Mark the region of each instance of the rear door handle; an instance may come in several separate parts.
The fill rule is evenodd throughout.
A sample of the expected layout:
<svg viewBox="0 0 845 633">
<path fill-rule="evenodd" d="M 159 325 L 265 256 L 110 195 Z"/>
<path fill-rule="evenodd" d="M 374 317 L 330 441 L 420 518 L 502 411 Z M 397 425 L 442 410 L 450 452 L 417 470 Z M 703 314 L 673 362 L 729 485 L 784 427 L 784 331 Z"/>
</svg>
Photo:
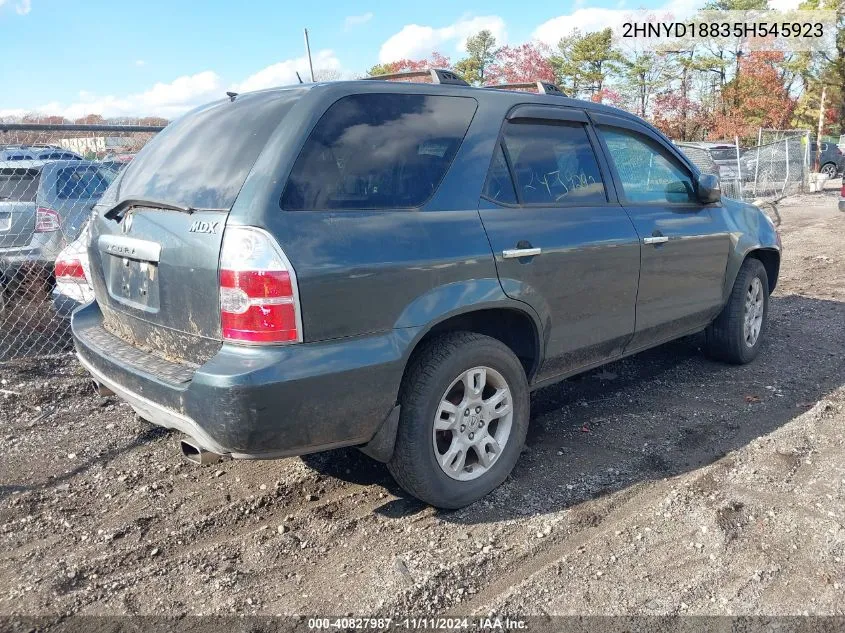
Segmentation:
<svg viewBox="0 0 845 633">
<path fill-rule="evenodd" d="M 503 250 L 502 255 L 503 259 L 530 257 L 542 254 L 542 248 L 518 248 L 516 249 L 511 249 Z"/>
<path fill-rule="evenodd" d="M 669 241 L 669 237 L 665 236 L 652 236 L 643 238 L 643 244 L 658 244 L 665 243 Z"/>
</svg>

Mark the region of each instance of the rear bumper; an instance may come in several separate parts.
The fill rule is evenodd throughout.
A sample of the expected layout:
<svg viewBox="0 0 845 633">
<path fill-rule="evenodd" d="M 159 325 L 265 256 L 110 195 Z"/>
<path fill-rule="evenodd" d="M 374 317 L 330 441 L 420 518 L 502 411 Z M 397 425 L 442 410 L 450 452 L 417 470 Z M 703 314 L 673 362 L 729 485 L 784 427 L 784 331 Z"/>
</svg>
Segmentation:
<svg viewBox="0 0 845 633">
<path fill-rule="evenodd" d="M 184 432 L 204 449 L 236 458 L 277 458 L 369 442 L 394 407 L 404 366 L 404 354 L 417 329 L 399 330 L 373 336 L 314 343 L 262 348 L 223 345 L 217 355 L 200 368 L 172 362 L 134 348 L 102 329 L 102 315 L 95 302 L 76 311 L 72 317 L 72 330 L 79 360 L 96 380 L 130 404 L 142 418 L 158 425 Z"/>
<path fill-rule="evenodd" d="M 59 317 L 69 319 L 73 311 L 77 308 L 94 300 L 94 292 L 89 286 L 73 282 L 66 282 L 57 280 L 52 296 L 54 310 Z"/>
<path fill-rule="evenodd" d="M 34 233 L 29 243 L 25 246 L 5 247 L 0 247 L 0 258 L 4 264 L 14 269 L 32 265 L 48 266 L 52 268 L 56 258 L 63 247 L 64 237 L 60 231 L 45 233 Z"/>
</svg>

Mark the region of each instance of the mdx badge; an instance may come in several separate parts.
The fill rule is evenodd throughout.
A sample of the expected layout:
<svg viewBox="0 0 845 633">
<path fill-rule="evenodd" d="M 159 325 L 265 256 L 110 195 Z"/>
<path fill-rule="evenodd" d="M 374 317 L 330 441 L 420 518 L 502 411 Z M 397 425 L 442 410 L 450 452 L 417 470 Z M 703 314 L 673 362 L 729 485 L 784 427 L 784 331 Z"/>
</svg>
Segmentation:
<svg viewBox="0 0 845 633">
<path fill-rule="evenodd" d="M 190 225 L 189 232 L 194 233 L 198 233 L 215 234 L 217 233 L 220 222 L 195 221 Z"/>
</svg>

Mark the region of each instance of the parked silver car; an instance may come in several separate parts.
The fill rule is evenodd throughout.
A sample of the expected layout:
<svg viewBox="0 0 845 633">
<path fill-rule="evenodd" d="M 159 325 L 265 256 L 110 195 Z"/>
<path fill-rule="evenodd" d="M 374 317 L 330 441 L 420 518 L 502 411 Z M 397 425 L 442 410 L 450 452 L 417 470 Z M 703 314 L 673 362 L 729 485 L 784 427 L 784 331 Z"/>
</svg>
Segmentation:
<svg viewBox="0 0 845 633">
<path fill-rule="evenodd" d="M 44 160 L 81 160 L 84 158 L 73 151 L 54 145 L 5 145 L 0 147 L 0 162 L 11 161 Z"/>
<path fill-rule="evenodd" d="M 79 236 L 62 250 L 55 261 L 55 286 L 53 290 L 53 303 L 56 314 L 68 319 L 75 308 L 94 300 L 94 292 L 91 282 L 87 244 L 89 235 L 88 230 L 87 222 Z"/>
<path fill-rule="evenodd" d="M 0 162 L 0 276 L 7 284 L 27 273 L 32 272 L 49 280 L 52 275 L 54 261 L 64 246 L 76 238 L 90 215 L 91 209 L 114 178 L 114 173 L 91 161 L 69 160 L 65 161 L 22 161 Z"/>
</svg>

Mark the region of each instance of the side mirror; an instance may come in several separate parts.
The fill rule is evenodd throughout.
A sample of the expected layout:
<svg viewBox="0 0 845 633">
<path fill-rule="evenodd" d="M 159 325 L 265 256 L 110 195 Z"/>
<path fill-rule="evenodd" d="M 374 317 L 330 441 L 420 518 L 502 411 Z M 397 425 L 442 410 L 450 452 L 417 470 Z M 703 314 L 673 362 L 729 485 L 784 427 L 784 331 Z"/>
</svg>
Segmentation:
<svg viewBox="0 0 845 633">
<path fill-rule="evenodd" d="M 719 176 L 712 174 L 703 174 L 699 175 L 696 183 L 697 191 L 697 195 L 700 202 L 707 204 L 720 202 L 721 198 L 721 188 Z"/>
</svg>

